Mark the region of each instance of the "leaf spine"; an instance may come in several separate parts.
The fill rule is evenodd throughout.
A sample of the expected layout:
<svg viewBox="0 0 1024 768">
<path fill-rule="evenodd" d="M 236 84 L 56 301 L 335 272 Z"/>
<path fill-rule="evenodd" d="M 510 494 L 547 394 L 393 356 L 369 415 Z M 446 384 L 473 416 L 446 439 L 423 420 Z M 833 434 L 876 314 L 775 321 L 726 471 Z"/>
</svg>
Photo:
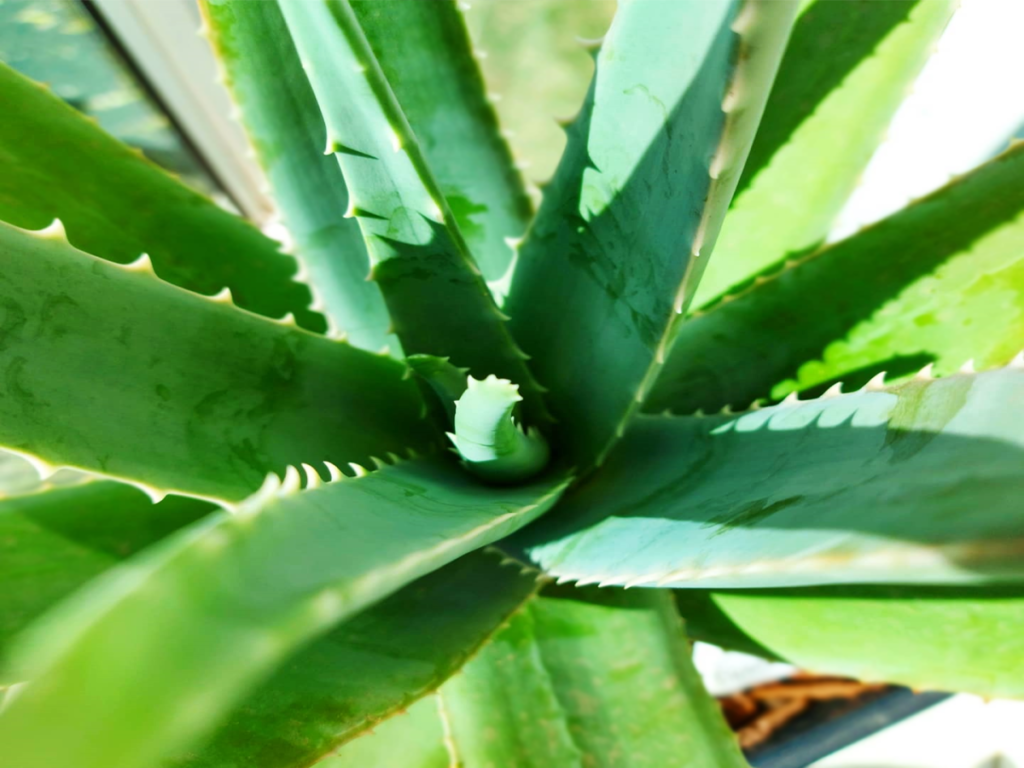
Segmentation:
<svg viewBox="0 0 1024 768">
<path fill-rule="evenodd" d="M 122 269 L 132 272 L 155 274 L 153 269 L 151 260 L 148 254 L 143 253 L 132 262 L 122 265 Z"/>
<path fill-rule="evenodd" d="M 319 487 L 322 483 L 319 473 L 308 463 L 302 463 L 301 465 L 306 478 L 306 489 L 309 490 Z"/>
<path fill-rule="evenodd" d="M 863 386 L 861 391 L 881 391 L 885 389 L 885 382 L 886 372 L 882 371 L 874 376 Z"/>
<path fill-rule="evenodd" d="M 930 381 L 934 378 L 933 373 L 934 363 L 927 363 L 913 378 L 916 380 Z"/>
<path fill-rule="evenodd" d="M 283 497 L 291 495 L 297 492 L 301 486 L 301 477 L 297 468 L 290 464 L 286 469 L 283 480 L 278 490 L 278 496 Z"/>
<path fill-rule="evenodd" d="M 842 382 L 837 382 L 832 385 L 821 395 L 819 399 L 828 399 L 837 397 L 843 394 L 842 390 L 843 386 Z"/>
</svg>

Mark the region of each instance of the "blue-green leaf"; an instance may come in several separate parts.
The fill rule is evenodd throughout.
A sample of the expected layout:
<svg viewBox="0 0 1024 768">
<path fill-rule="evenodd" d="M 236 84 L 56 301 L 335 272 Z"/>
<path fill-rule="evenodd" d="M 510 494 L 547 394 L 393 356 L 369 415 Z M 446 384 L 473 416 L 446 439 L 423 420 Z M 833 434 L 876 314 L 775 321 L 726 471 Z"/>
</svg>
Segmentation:
<svg viewBox="0 0 1024 768">
<path fill-rule="evenodd" d="M 561 423 L 564 452 L 582 468 L 602 459 L 652 384 L 670 344 L 677 319 L 689 301 L 710 252 L 754 134 L 796 7 L 790 2 L 659 2 L 655 0 L 624 0 L 597 56 L 597 71 L 581 115 L 570 127 L 567 150 L 522 249 L 506 306 L 514 334 L 532 358 L 531 366 L 542 384 L 551 389 L 552 410 Z"/>
<path fill-rule="evenodd" d="M 524 533 L 531 556 L 543 569 L 562 579 L 591 583 L 687 587 L 758 587 L 845 583 L 967 583 L 1023 576 L 1024 525 L 1017 500 L 1024 487 L 1024 410 L 1024 358 L 1006 369 L 934 380 L 919 378 L 886 390 L 873 383 L 860 392 L 789 403 L 737 415 L 639 418 L 604 470 L 566 497 L 554 516 Z"/>
</svg>

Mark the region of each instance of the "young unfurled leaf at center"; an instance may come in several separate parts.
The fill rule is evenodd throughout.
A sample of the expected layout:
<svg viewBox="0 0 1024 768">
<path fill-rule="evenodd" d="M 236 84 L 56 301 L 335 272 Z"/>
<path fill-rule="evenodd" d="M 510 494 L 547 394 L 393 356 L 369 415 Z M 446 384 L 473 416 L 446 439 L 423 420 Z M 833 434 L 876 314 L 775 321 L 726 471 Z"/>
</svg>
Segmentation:
<svg viewBox="0 0 1024 768">
<path fill-rule="evenodd" d="M 523 399 L 516 384 L 492 375 L 481 381 L 468 377 L 466 390 L 455 404 L 454 433 L 449 433 L 449 437 L 468 468 L 484 480 L 493 483 L 513 483 L 524 480 L 538 473 L 547 465 L 549 450 L 546 440 L 534 427 L 527 430 L 515 422 L 513 413 L 518 402 Z"/>
</svg>

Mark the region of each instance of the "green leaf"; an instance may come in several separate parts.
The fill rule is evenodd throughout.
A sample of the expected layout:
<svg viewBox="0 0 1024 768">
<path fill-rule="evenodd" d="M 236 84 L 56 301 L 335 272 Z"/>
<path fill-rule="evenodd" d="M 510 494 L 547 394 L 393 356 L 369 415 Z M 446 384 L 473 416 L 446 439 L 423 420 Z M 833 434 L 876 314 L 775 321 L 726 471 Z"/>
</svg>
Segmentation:
<svg viewBox="0 0 1024 768">
<path fill-rule="evenodd" d="M 822 242 L 882 138 L 888 124 L 927 59 L 958 3 L 954 0 L 898 0 L 882 3 L 865 0 L 838 2 L 819 0 L 804 5 L 795 25 L 753 145 L 711 261 L 696 294 L 693 306 L 700 307 L 773 264 L 816 247 Z M 837 151 L 837 137 L 841 137 L 841 151 Z"/>
<path fill-rule="evenodd" d="M 522 249 L 505 310 L 511 315 L 513 333 L 533 359 L 531 365 L 539 380 L 551 390 L 551 407 L 565 434 L 565 453 L 582 468 L 601 461 L 651 385 L 671 341 L 677 317 L 687 306 L 742 168 L 795 11 L 794 3 L 668 2 L 629 0 L 622 3 L 597 58 L 597 71 L 581 115 L 570 127 L 568 148 Z"/>
<path fill-rule="evenodd" d="M 305 75 L 277 3 L 246 0 L 203 0 L 201 4 L 210 38 L 225 71 L 225 80 L 233 95 L 259 161 L 266 173 L 274 200 L 294 242 L 295 253 L 311 276 L 316 296 L 324 312 L 354 345 L 376 351 L 389 343 L 398 353 L 397 340 L 388 331 L 390 320 L 378 287 L 365 279 L 369 271 L 369 260 L 358 223 L 344 217 L 350 200 L 340 170 L 334 159 L 323 155 L 327 134 L 316 99 Z"/>
<path fill-rule="evenodd" d="M 0 501 L 0 649 L 5 648 L 10 639 L 44 611 L 91 579 L 115 564 L 180 528 L 197 520 L 213 509 L 209 504 L 192 499 L 170 497 L 156 505 L 140 490 L 112 482 L 88 482 L 76 486 L 33 493 Z M 17 681 L 0 677 L 0 683 Z"/>
<path fill-rule="evenodd" d="M 335 152 L 351 195 L 349 215 L 356 217 L 363 231 L 372 265 L 371 278 L 380 286 L 393 321 L 395 331 L 407 353 L 446 356 L 481 378 L 493 374 L 519 382 L 535 419 L 543 416 L 540 391 L 535 385 L 478 268 L 474 264 L 451 211 L 427 164 L 426 156 L 384 76 L 347 0 L 312 0 L 308 2 L 283 2 L 281 7 L 327 124 L 328 147 Z"/>
<path fill-rule="evenodd" d="M 615 12 L 616 0 L 519 0 L 511 3 L 504 0 L 479 0 L 462 6 L 471 37 L 480 50 L 479 63 L 513 153 L 528 168 L 523 172 L 535 182 L 547 182 L 554 172 L 565 146 L 565 136 L 557 122 L 575 114 L 583 100 L 593 73 L 592 42 L 607 31 Z"/>
<path fill-rule="evenodd" d="M 444 413 L 443 423 L 449 428 L 454 423 L 456 402 L 467 389 L 468 369 L 458 367 L 450 363 L 449 359 L 428 355 L 411 355 L 404 361 L 420 379 L 429 386 Z"/>
<path fill-rule="evenodd" d="M 1016 145 L 995 159 L 858 234 L 759 279 L 753 285 L 697 314 L 682 325 L 671 359 L 644 409 L 688 413 L 695 409 L 716 410 L 726 404 L 741 407 L 758 397 L 780 398 L 795 390 L 822 389 L 840 380 L 855 387 L 884 370 L 894 378 L 908 376 L 930 362 L 938 374 L 951 373 L 972 357 L 980 370 L 1004 364 L 1024 346 L 1024 217 L 1024 145 Z"/>
<path fill-rule="evenodd" d="M 245 700 L 207 745 L 172 764 L 197 768 L 258 765 L 262 768 L 303 766 L 441 683 L 459 668 L 505 619 L 536 591 L 535 575 L 499 564 L 499 552 L 474 552 L 417 581 L 345 623 L 294 656 Z M 208 513 L 212 507 L 198 500 L 170 497 L 155 506 L 140 490 L 110 482 L 91 482 L 71 488 L 33 494 L 0 502 L 0 649 L 36 617 L 87 582 L 147 546 Z M 0 686 L 20 681 L 0 678 Z"/>
<path fill-rule="evenodd" d="M 489 282 L 503 278 L 514 254 L 505 239 L 524 235 L 531 215 L 530 203 L 507 146 L 498 129 L 497 118 L 485 95 L 484 86 L 461 14 L 453 0 L 435 0 L 431 2 L 386 2 L 359 0 L 351 5 L 381 68 L 413 130 L 480 271 Z"/>
<path fill-rule="evenodd" d="M 310 469 L 307 489 L 299 492 L 299 473 L 290 468 L 283 482 L 271 475 L 261 491 L 230 512 L 218 512 L 183 530 L 108 574 L 22 635 L 8 670 L 9 678 L 32 681 L 4 709 L 0 733 L 6 756 L 21 768 L 74 764 L 78 768 L 147 768 L 213 729 L 237 700 L 303 644 L 416 579 L 534 519 L 555 502 L 566 482 L 553 480 L 513 489 L 487 489 L 447 462 L 433 459 L 388 466 L 358 480 L 345 479 L 333 468 L 334 481 L 324 486 Z"/>
<path fill-rule="evenodd" d="M 988 697 L 1024 698 L 1024 637 L 1019 630 L 1024 620 L 1024 589 L 1019 585 L 959 587 L 856 585 L 794 589 L 708 592 L 701 590 L 682 590 L 676 593 L 690 633 L 713 642 L 726 642 L 737 633 L 747 634 L 779 656 L 807 669 L 852 676 L 863 680 L 899 683 L 926 690 L 965 691 Z M 702 618 L 715 610 L 733 625 L 731 630 L 705 624 Z"/>
<path fill-rule="evenodd" d="M 0 63 L 0 102 L 6 105 L 6 117 L 0 124 L 0 150 L 4 171 L 0 176 L 0 220 L 31 229 L 43 228 L 57 217 L 65 223 L 73 245 L 115 263 L 130 263 L 142 253 L 148 253 L 162 279 L 207 295 L 229 286 L 239 306 L 273 318 L 292 313 L 301 326 L 318 331 L 325 327 L 323 318 L 311 310 L 309 288 L 293 281 L 298 268 L 293 258 L 279 252 L 279 246 L 249 224 L 187 188 L 134 151 L 106 134 L 93 122 L 38 85 Z"/>
<path fill-rule="evenodd" d="M 481 381 L 468 377 L 466 391 L 455 404 L 454 431 L 449 437 L 468 468 L 484 480 L 499 484 L 520 482 L 537 474 L 546 466 L 549 456 L 549 448 L 543 436 L 534 428 L 526 430 L 514 420 L 513 413 L 518 403 L 522 401 L 518 387 L 511 382 L 491 376 Z"/>
<path fill-rule="evenodd" d="M 0 223 L 0 250 L 5 266 L 0 281 L 0 339 L 5 381 L 0 406 L 0 446 L 28 455 L 44 474 L 64 465 L 135 483 L 157 498 L 167 491 L 235 502 L 259 486 L 266 473 L 296 462 L 363 461 L 408 447 L 423 448 L 435 442 L 432 429 L 421 417 L 422 400 L 399 363 L 302 330 L 239 311 L 226 297 L 211 300 L 159 281 L 144 260 L 122 267 L 75 250 L 64 239 L 59 226 L 34 234 Z"/>
<path fill-rule="evenodd" d="M 627 764 L 638 767 L 739 768 L 747 766 L 716 704 L 705 691 L 695 670 L 671 596 L 661 591 L 563 590 L 532 601 L 463 671 L 440 689 L 455 759 L 466 768 L 493 766 L 592 766 L 602 768 Z"/>
<path fill-rule="evenodd" d="M 1016 405 L 1024 396 L 1024 357 L 1012 367 L 975 375 L 955 375 L 939 380 L 915 379 L 885 391 L 872 384 L 856 393 L 780 405 L 735 416 L 693 417 L 641 417 L 603 471 L 563 500 L 557 516 L 534 527 L 526 543 L 534 560 L 546 571 L 565 580 L 609 584 L 710 587 L 759 587 L 843 583 L 966 583 L 1024 576 L 1020 555 L 1024 534 L 1018 499 L 1024 488 L 1021 411 Z"/>
<path fill-rule="evenodd" d="M 335 755 L 330 756 L 316 763 L 316 768 L 387 768 L 392 765 L 404 768 L 452 768 L 453 764 L 446 741 L 443 722 L 438 710 L 439 700 L 435 694 L 421 700 L 410 706 L 406 714 L 394 717 L 382 723 L 371 732 L 348 744 Z M 454 764 L 462 768 L 472 768 L 461 764 Z"/>
<path fill-rule="evenodd" d="M 537 591 L 536 572 L 499 564 L 502 555 L 492 550 L 471 553 L 399 590 L 395 594 L 349 620 L 284 663 L 273 676 L 243 701 L 209 743 L 171 764 L 185 768 L 222 768 L 256 766 L 260 768 L 302 768 L 345 742 L 363 746 L 367 727 L 387 734 L 389 723 L 407 720 L 397 716 L 378 725 L 378 721 L 409 708 L 410 720 L 419 721 L 420 702 L 414 700 L 432 691 L 464 664 L 506 619 Z M 346 745 L 342 753 L 365 754 L 365 748 Z M 389 747 L 407 750 L 418 748 L 407 741 Z M 428 708 L 437 706 L 430 694 L 422 702 Z M 413 764 L 402 760 L 381 766 Z"/>
</svg>

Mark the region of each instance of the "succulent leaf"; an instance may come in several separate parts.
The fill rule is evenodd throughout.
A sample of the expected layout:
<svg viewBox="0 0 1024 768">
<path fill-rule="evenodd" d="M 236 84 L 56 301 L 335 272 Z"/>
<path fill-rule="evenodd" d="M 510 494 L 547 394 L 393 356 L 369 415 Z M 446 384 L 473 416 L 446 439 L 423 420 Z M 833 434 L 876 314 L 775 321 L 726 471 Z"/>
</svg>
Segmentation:
<svg viewBox="0 0 1024 768">
<path fill-rule="evenodd" d="M 233 512 L 216 512 L 175 534 L 81 592 L 22 635 L 7 668 L 7 678 L 30 681 L 5 708 L 0 730 L 6 756 L 24 768 L 73 764 L 80 768 L 148 768 L 212 729 L 235 702 L 298 647 L 416 579 L 532 520 L 555 502 L 566 483 L 557 480 L 511 489 L 486 489 L 444 460 L 422 459 L 382 468 L 353 480 L 332 472 L 339 479 L 323 485 L 311 472 L 307 489 L 299 491 L 300 475 L 291 467 L 283 481 L 275 476 Z"/>
<path fill-rule="evenodd" d="M 365 279 L 371 267 L 358 223 L 344 216 L 350 201 L 338 163 L 322 153 L 327 140 L 323 119 L 277 3 L 246 0 L 204 0 L 201 4 L 211 41 L 224 68 L 224 79 L 234 98 L 257 157 L 266 174 L 275 203 L 294 243 L 295 254 L 308 272 L 322 310 L 355 346 L 377 351 L 387 344 L 396 355 L 400 350 L 397 340 L 388 330 L 391 321 L 377 285 Z"/>
<path fill-rule="evenodd" d="M 130 263 L 141 253 L 149 253 L 158 274 L 167 281 L 203 294 L 215 294 L 228 287 L 240 307 L 272 318 L 292 313 L 300 326 L 321 332 L 326 326 L 323 317 L 310 309 L 310 289 L 294 280 L 299 267 L 293 258 L 280 252 L 279 244 L 261 234 L 256 228 L 184 186 L 39 85 L 0 63 L 0 100 L 5 106 L 5 118 L 0 123 L 0 152 L 4 159 L 0 183 L 0 220 L 29 229 L 43 228 L 56 218 L 64 223 L 74 246 L 117 263 Z"/>
<path fill-rule="evenodd" d="M 192 499 L 170 497 L 155 505 L 143 492 L 129 486 L 112 482 L 91 482 L 69 487 L 36 492 L 0 501 L 0 654 L 5 655 L 10 639 L 50 607 L 117 563 L 182 527 L 195 522 L 213 509 L 210 504 Z M 0 685 L 20 681 L 0 676 Z"/>
<path fill-rule="evenodd" d="M 468 377 L 466 390 L 455 404 L 454 431 L 449 437 L 468 468 L 486 481 L 500 484 L 520 482 L 537 474 L 547 465 L 549 450 L 546 440 L 536 429 L 525 430 L 514 418 L 514 411 L 522 399 L 518 386 L 508 381 L 491 376 L 481 381 Z"/>
<path fill-rule="evenodd" d="M 644 408 L 654 413 L 668 408 L 678 413 L 742 406 L 757 398 L 780 398 L 793 391 L 825 387 L 843 379 L 854 386 L 883 371 L 893 380 L 911 375 L 930 362 L 938 374 L 954 373 L 969 358 L 979 370 L 1006 364 L 1024 344 L 1024 184 L 1024 144 L 1018 145 L 938 191 L 853 236 L 769 274 L 684 322 L 669 361 Z"/>
<path fill-rule="evenodd" d="M 987 697 L 1024 698 L 1024 640 L 1019 629 L 1024 618 L 1024 589 L 1018 583 L 977 587 L 861 585 L 711 592 L 681 589 L 676 594 L 690 635 L 729 646 L 737 636 L 752 636 L 775 656 L 820 672 L 847 675 L 861 680 L 900 683 L 921 690 L 965 691 Z"/>
<path fill-rule="evenodd" d="M 316 0 L 280 4 L 327 124 L 328 150 L 336 155 L 350 193 L 350 213 L 361 225 L 372 265 L 371 276 L 383 293 L 397 334 L 407 353 L 447 356 L 480 377 L 496 373 L 521 383 L 530 413 L 536 420 L 545 416 L 540 395 L 481 274 L 474 263 L 447 201 L 427 164 L 427 158 L 394 95 L 347 0 Z"/>
<path fill-rule="evenodd" d="M 224 297 L 202 297 L 158 280 L 145 258 L 123 267 L 80 252 L 67 243 L 59 226 L 33 233 L 0 223 L 0 250 L 5 266 L 0 295 L 4 313 L 2 344 L 7 389 L 0 401 L 0 446 L 29 457 L 45 475 L 64 465 L 134 483 L 155 497 L 171 492 L 233 503 L 258 488 L 266 473 L 300 461 L 361 461 L 409 446 L 423 449 L 435 443 L 433 431 L 421 417 L 422 400 L 400 363 L 303 330 L 283 321 L 275 322 L 237 309 Z"/>
<path fill-rule="evenodd" d="M 380 734 L 380 724 L 406 720 L 402 711 L 417 712 L 421 695 L 427 707 L 436 706 L 431 693 L 466 662 L 538 588 L 535 572 L 501 564 L 502 554 L 487 550 L 471 553 L 412 583 L 323 636 L 281 665 L 276 673 L 243 700 L 210 741 L 168 765 L 178 768 L 215 768 L 235 764 L 274 768 L 304 768 L 318 757 L 338 749 L 339 745 L 365 743 L 368 727 Z M 399 759 L 362 765 L 414 765 L 412 761 Z M 408 754 L 417 748 L 407 740 L 395 745 Z"/>
<path fill-rule="evenodd" d="M 601 461 L 644 396 L 666 354 L 679 313 L 685 309 L 711 249 L 756 128 L 796 7 L 788 2 L 666 3 L 653 0 L 623 1 L 597 56 L 597 70 L 582 113 L 570 127 L 567 150 L 522 248 L 506 306 L 515 336 L 532 357 L 531 366 L 541 383 L 551 390 L 552 410 L 560 422 L 568 459 L 582 467 Z"/>
<path fill-rule="evenodd" d="M 446 416 L 448 428 L 454 424 L 456 403 L 467 389 L 468 369 L 455 366 L 446 358 L 427 355 L 410 355 L 405 361 L 416 375 L 426 383 L 440 402 Z"/>
<path fill-rule="evenodd" d="M 429 768 L 503 766 L 542 766 L 613 768 L 625 754 L 633 764 L 684 768 L 741 768 L 746 765 L 716 704 L 701 686 L 670 595 L 651 591 L 550 590 L 529 603 L 463 671 L 440 688 L 438 703 L 423 701 L 414 717 L 389 720 L 378 732 L 353 742 L 317 768 L 348 768 L 360 765 L 420 764 Z M 418 739 L 419 750 L 411 762 L 389 760 L 397 744 L 406 745 Z"/>
<path fill-rule="evenodd" d="M 656 591 L 564 591 L 534 599 L 460 675 L 447 682 L 440 691 L 457 757 L 466 766 L 504 765 L 615 766 L 619 755 L 630 755 L 634 763 L 681 768 L 742 768 L 745 763 L 717 705 L 704 690 L 693 664 L 670 595 Z"/>
<path fill-rule="evenodd" d="M 227 765 L 236 760 L 263 768 L 301 767 L 445 681 L 538 587 L 533 573 L 502 564 L 503 555 L 493 550 L 472 553 L 416 581 L 302 649 L 250 695 L 206 744 L 167 764 L 192 768 Z M 109 481 L 74 486 L 0 501 L 0 654 L 19 630 L 78 588 L 149 545 L 212 511 L 210 504 L 171 496 L 155 506 L 141 491 Z M 0 678 L 0 686 L 21 681 Z"/>
<path fill-rule="evenodd" d="M 692 305 L 698 308 L 776 263 L 816 248 L 824 239 L 884 135 L 885 129 L 931 52 L 958 4 L 955 0 L 896 0 L 881 4 L 866 0 L 839 2 L 818 0 L 802 5 L 747 162 L 716 247 L 715 255 L 703 276 Z M 837 151 L 836 138 L 841 135 L 842 151 Z"/>
<path fill-rule="evenodd" d="M 845 583 L 967 583 L 1020 577 L 1024 529 L 1017 500 L 1024 485 L 1021 410 L 1003 405 L 1024 398 L 1024 363 L 1000 370 L 931 380 L 925 376 L 885 390 L 873 383 L 856 393 L 790 402 L 737 415 L 639 418 L 604 471 L 564 498 L 557 514 L 524 533 L 530 555 L 545 571 L 566 581 L 612 585 L 739 588 Z"/>
<path fill-rule="evenodd" d="M 435 0 L 431 2 L 354 2 L 353 10 L 383 72 L 405 114 L 474 259 L 487 282 L 499 280 L 508 270 L 513 254 L 505 239 L 522 237 L 532 212 L 523 182 L 498 127 L 496 115 L 487 95 L 463 20 L 454 0 Z"/>
</svg>

